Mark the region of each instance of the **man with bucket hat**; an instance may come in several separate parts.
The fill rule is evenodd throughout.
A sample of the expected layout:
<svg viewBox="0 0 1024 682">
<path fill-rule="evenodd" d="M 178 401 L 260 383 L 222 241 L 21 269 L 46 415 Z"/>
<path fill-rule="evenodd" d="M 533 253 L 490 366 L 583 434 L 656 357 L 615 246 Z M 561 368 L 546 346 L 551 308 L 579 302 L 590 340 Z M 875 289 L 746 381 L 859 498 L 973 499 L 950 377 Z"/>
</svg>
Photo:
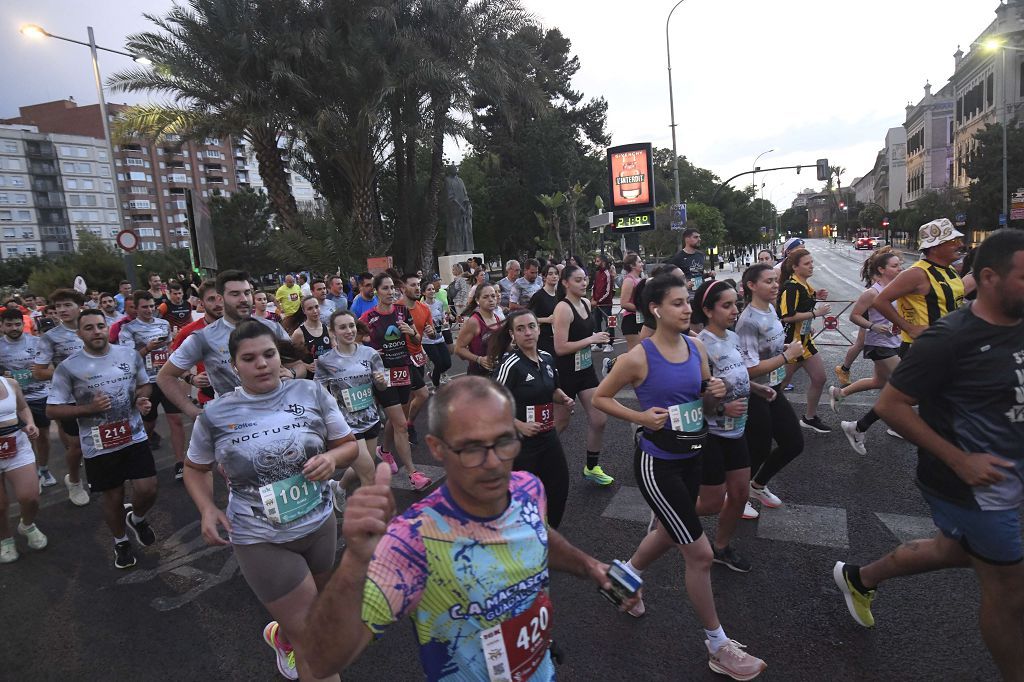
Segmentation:
<svg viewBox="0 0 1024 682">
<path fill-rule="evenodd" d="M 903 343 L 900 352 L 902 358 L 915 339 L 932 324 L 962 305 L 966 293 L 973 289 L 973 281 L 967 288 L 952 264 L 960 258 L 963 247 L 962 236 L 948 218 L 939 218 L 920 226 L 918 239 L 919 247 L 923 254 L 921 259 L 902 272 L 877 295 L 874 305 L 875 309 L 901 331 Z M 897 302 L 897 308 L 893 308 L 893 301 Z"/>
</svg>

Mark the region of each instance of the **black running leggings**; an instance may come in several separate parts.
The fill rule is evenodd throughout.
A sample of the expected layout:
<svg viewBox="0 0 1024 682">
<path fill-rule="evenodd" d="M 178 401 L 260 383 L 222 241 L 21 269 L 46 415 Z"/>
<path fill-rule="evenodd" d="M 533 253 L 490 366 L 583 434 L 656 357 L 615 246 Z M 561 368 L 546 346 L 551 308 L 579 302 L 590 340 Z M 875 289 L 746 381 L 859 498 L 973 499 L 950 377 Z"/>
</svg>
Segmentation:
<svg viewBox="0 0 1024 682">
<path fill-rule="evenodd" d="M 794 410 L 782 391 L 780 386 L 775 400 L 770 402 L 752 393 L 749 399 L 745 435 L 750 453 L 752 481 L 762 486 L 800 454 L 804 447 L 803 435 Z M 772 440 L 778 445 L 772 449 Z"/>
<path fill-rule="evenodd" d="M 544 486 L 547 499 L 548 524 L 553 528 L 557 528 L 561 522 L 564 513 L 569 490 L 569 475 L 565 456 L 559 439 L 554 430 L 542 435 L 523 439 L 521 451 L 514 461 L 514 470 L 530 472 L 538 477 Z"/>
<path fill-rule="evenodd" d="M 451 368 L 452 364 L 451 356 L 446 344 L 442 343 L 430 344 L 424 343 L 423 348 L 433 365 L 431 376 L 431 380 L 435 388 L 439 386 L 440 376 Z"/>
</svg>

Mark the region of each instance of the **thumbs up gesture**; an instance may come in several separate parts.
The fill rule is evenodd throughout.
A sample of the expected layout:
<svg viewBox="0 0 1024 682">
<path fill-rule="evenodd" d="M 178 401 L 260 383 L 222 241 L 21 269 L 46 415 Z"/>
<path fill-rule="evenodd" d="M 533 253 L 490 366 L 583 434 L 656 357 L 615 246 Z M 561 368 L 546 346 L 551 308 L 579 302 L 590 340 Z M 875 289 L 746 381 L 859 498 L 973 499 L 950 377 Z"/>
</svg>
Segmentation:
<svg viewBox="0 0 1024 682">
<path fill-rule="evenodd" d="M 384 462 L 377 466 L 373 485 L 360 487 L 348 500 L 343 523 L 342 534 L 346 543 L 346 552 L 350 552 L 361 561 L 369 563 L 377 544 L 385 533 L 388 523 L 395 514 L 395 501 L 390 487 L 391 473 L 389 466 Z"/>
</svg>

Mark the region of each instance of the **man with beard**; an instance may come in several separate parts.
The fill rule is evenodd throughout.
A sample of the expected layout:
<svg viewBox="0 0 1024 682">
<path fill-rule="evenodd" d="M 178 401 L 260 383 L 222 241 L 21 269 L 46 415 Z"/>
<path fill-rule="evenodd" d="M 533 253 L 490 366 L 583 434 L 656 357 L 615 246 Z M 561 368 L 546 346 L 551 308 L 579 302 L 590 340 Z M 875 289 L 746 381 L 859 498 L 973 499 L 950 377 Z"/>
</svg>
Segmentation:
<svg viewBox="0 0 1024 682">
<path fill-rule="evenodd" d="M 104 314 L 107 325 L 109 328 L 123 316 L 118 310 L 117 304 L 113 295 L 108 292 L 102 292 L 100 298 L 100 303 L 99 308 Z"/>
<path fill-rule="evenodd" d="M 862 567 L 837 561 L 832 574 L 855 621 L 869 628 L 875 624 L 870 605 L 879 584 L 888 579 L 949 568 L 972 567 L 981 591 L 980 624 L 982 636 L 1005 680 L 1024 681 L 1024 549 L 1022 545 L 1020 515 L 1024 495 L 1024 327 L 1024 230 L 1005 229 L 994 232 L 978 247 L 974 268 L 978 294 L 974 303 L 949 313 L 920 333 L 883 390 L 876 407 L 890 425 L 905 438 L 918 446 L 917 480 L 939 532 L 932 538 L 904 543 L 884 557 Z"/>
<path fill-rule="evenodd" d="M 216 277 L 216 289 L 222 300 L 224 313 L 222 318 L 191 334 L 170 356 L 157 375 L 157 385 L 166 397 L 186 414 L 194 418 L 200 414 L 200 409 L 190 400 L 184 384 L 180 381 L 185 374 L 200 361 L 204 362 L 210 383 L 215 393 L 219 395 L 232 391 L 240 385 L 238 377 L 231 365 L 228 349 L 228 339 L 238 324 L 246 319 L 255 319 L 271 328 L 278 339 L 290 344 L 290 338 L 278 322 L 251 317 L 253 306 L 253 292 L 248 273 L 237 270 L 225 270 Z M 282 378 L 289 379 L 306 376 L 304 364 L 299 361 L 281 368 Z"/>
<path fill-rule="evenodd" d="M 157 492 L 155 465 L 141 417 L 149 411 L 151 386 L 143 359 L 134 349 L 110 344 L 104 314 L 95 308 L 81 312 L 77 320 L 78 334 L 85 347 L 66 358 L 54 371 L 46 415 L 52 420 L 77 420 L 80 444 L 91 492 L 101 493 L 104 519 L 114 538 L 114 566 L 124 570 L 135 565 L 136 561 L 128 535 L 129 530 L 140 545 L 146 547 L 155 543 L 155 535 L 145 517 L 155 501 Z M 132 504 L 125 506 L 125 483 L 132 480 Z"/>
</svg>

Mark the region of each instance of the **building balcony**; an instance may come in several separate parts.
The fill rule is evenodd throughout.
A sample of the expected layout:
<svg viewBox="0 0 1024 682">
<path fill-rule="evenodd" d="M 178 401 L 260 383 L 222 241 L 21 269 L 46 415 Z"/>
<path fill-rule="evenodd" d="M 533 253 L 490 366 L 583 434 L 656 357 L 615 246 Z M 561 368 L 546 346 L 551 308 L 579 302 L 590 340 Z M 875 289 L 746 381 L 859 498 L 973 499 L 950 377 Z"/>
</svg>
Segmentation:
<svg viewBox="0 0 1024 682">
<path fill-rule="evenodd" d="M 28 158 L 35 158 L 56 159 L 56 150 L 52 144 L 43 142 L 30 141 L 26 141 L 25 153 Z"/>
<path fill-rule="evenodd" d="M 187 175 L 183 174 L 171 174 L 167 176 L 167 182 L 175 184 L 191 184 L 189 179 Z"/>
<path fill-rule="evenodd" d="M 34 198 L 34 205 L 38 208 L 46 208 L 57 209 L 67 207 L 63 197 L 58 196 L 50 197 L 36 195 Z"/>
<path fill-rule="evenodd" d="M 58 175 L 58 168 L 56 164 L 34 161 L 29 162 L 29 173 L 35 175 L 51 175 L 55 176 Z"/>
</svg>

